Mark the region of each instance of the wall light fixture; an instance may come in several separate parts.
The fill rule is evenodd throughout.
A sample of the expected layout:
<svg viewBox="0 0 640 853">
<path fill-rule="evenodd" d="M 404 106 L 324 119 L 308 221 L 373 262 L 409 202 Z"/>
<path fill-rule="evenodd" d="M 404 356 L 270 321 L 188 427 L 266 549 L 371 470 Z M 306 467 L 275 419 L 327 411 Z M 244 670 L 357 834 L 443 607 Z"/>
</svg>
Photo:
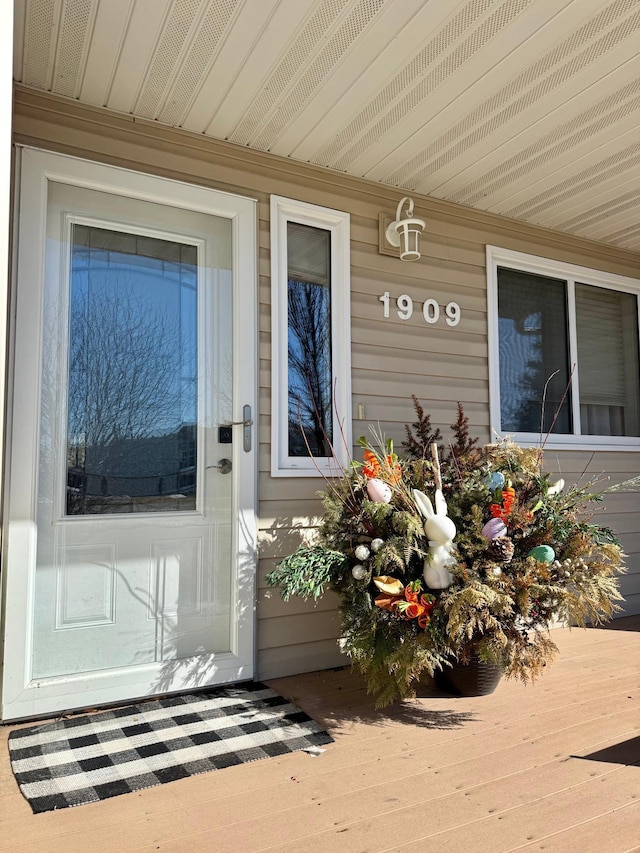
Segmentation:
<svg viewBox="0 0 640 853">
<path fill-rule="evenodd" d="M 403 197 L 397 206 L 396 217 L 388 226 L 385 233 L 387 241 L 396 248 L 400 247 L 400 259 L 407 261 L 416 260 L 421 257 L 419 246 L 420 235 L 424 229 L 426 224 L 424 220 L 413 216 L 414 208 L 414 201 L 408 197 Z M 406 202 L 406 217 L 402 219 L 402 209 Z"/>
</svg>

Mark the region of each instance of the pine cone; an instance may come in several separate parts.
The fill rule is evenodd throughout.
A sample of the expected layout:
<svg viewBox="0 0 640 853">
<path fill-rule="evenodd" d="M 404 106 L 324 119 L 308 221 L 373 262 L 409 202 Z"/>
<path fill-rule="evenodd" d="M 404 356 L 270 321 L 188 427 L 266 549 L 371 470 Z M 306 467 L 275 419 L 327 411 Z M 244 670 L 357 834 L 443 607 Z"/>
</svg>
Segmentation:
<svg viewBox="0 0 640 853">
<path fill-rule="evenodd" d="M 488 554 L 494 561 L 499 562 L 506 563 L 510 562 L 514 554 L 514 545 L 511 539 L 507 536 L 503 536 L 492 539 L 488 546 Z"/>
</svg>

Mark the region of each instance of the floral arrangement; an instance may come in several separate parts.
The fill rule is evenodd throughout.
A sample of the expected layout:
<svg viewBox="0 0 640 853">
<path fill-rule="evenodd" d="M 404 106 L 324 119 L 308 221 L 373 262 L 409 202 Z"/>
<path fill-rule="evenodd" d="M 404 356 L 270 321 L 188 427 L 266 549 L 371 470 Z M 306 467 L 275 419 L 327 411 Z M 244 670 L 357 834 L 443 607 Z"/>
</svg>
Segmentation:
<svg viewBox="0 0 640 853">
<path fill-rule="evenodd" d="M 548 629 L 557 622 L 573 625 L 599 624 L 621 608 L 617 576 L 622 570 L 623 553 L 612 531 L 593 522 L 594 507 L 607 489 L 597 492 L 595 482 L 567 487 L 543 471 L 543 451 L 538 448 L 522 448 L 507 439 L 481 448 L 469 437 L 468 420 L 460 407 L 452 429 L 455 441 L 447 450 L 442 445 L 440 432 L 431 430 L 430 420 L 414 397 L 418 421 L 406 427 L 405 458 L 396 455 L 391 441 L 378 434 L 372 442 L 362 438 L 363 462 L 354 461 L 341 478 L 327 481 L 322 496 L 324 511 L 317 545 L 286 557 L 266 579 L 286 597 L 294 593 L 316 598 L 330 587 L 341 597 L 342 648 L 365 676 L 369 690 L 376 694 L 378 707 L 414 694 L 416 679 L 458 662 L 479 659 L 499 665 L 506 676 L 533 682 L 558 651 Z"/>
</svg>

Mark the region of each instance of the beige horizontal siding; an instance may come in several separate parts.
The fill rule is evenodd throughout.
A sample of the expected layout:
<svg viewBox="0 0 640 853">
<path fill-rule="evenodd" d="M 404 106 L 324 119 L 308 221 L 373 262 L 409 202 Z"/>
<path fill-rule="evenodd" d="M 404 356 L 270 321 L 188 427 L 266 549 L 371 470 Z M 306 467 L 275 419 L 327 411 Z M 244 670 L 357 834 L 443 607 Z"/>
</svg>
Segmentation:
<svg viewBox="0 0 640 853">
<path fill-rule="evenodd" d="M 306 642 L 301 637 L 296 645 L 286 645 L 276 648 L 260 648 L 260 663 L 261 671 L 271 673 L 268 678 L 273 678 L 298 673 L 308 672 L 342 666 L 348 663 L 340 652 L 335 639 Z M 259 676 L 266 679 L 266 674 Z"/>
<path fill-rule="evenodd" d="M 429 354 L 432 361 L 444 360 L 447 355 L 453 355 L 462 352 L 466 355 L 483 359 L 487 359 L 487 346 L 486 335 L 467 335 L 463 337 L 461 332 L 455 337 L 446 331 L 430 329 L 426 332 L 420 327 L 406 323 L 397 326 L 394 322 L 381 323 L 380 327 L 375 332 L 375 341 L 382 350 L 388 347 L 404 348 L 415 353 L 416 362 L 422 354 Z M 354 314 L 352 322 L 352 347 L 356 353 L 359 345 L 368 344 L 374 339 L 374 332 L 370 327 L 370 323 Z M 380 368 L 384 367 L 383 357 Z M 427 333 L 430 338 L 426 340 Z"/>
<path fill-rule="evenodd" d="M 415 393 L 446 436 L 460 400 L 480 441 L 489 441 L 485 247 L 487 243 L 628 276 L 640 277 L 640 257 L 632 253 L 431 199 L 414 196 L 419 214 L 427 220 L 422 260 L 408 265 L 378 252 L 379 214 L 393 214 L 399 195 L 397 190 L 190 134 L 19 88 L 16 93 L 15 135 L 20 142 L 209 186 L 257 199 L 259 223 L 259 404 L 258 431 L 260 558 L 258 585 L 258 676 L 267 678 L 344 663 L 334 642 L 339 630 L 334 599 L 328 597 L 317 605 L 296 601 L 285 604 L 265 584 L 263 575 L 310 534 L 322 508 L 315 493 L 324 486 L 321 478 L 270 478 L 271 400 L 270 244 L 269 197 L 272 193 L 346 211 L 351 215 L 352 400 L 355 417 L 358 403 L 364 405 L 365 419 L 354 421 L 354 438 L 367 433 L 370 425 L 377 422 L 398 447 L 404 438 L 404 424 L 416 419 L 410 397 Z M 628 613 L 640 613 L 640 495 L 608 495 L 598 519 L 618 530 L 629 557 L 629 573 L 623 581 Z M 612 483 L 640 473 L 640 453 L 548 452 L 547 468 L 571 481 L 583 474 L 609 473 Z M 458 327 L 428 326 L 421 316 L 422 301 L 428 298 L 459 303 L 463 317 Z M 401 294 L 410 295 L 416 303 L 414 316 L 405 322 L 397 318 L 392 301 Z M 379 296 L 387 290 L 391 296 L 390 317 L 384 320 Z"/>
<path fill-rule="evenodd" d="M 320 519 L 321 506 L 318 500 L 311 501 L 302 506 L 300 502 L 287 499 L 269 501 L 265 504 L 261 504 L 260 513 L 260 523 L 266 527 L 277 525 L 286 519 L 287 523 L 296 526 L 301 525 L 305 526 L 319 523 Z M 260 577 L 266 569 L 261 566 Z"/>
<path fill-rule="evenodd" d="M 295 615 L 299 615 L 315 613 L 321 613 L 325 611 L 335 611 L 338 604 L 338 600 L 335 594 L 328 593 L 315 601 L 305 600 L 299 597 L 293 597 L 288 601 L 283 601 L 275 590 L 261 583 L 258 593 L 259 598 L 263 603 L 263 614 L 265 618 L 280 619 Z"/>
</svg>

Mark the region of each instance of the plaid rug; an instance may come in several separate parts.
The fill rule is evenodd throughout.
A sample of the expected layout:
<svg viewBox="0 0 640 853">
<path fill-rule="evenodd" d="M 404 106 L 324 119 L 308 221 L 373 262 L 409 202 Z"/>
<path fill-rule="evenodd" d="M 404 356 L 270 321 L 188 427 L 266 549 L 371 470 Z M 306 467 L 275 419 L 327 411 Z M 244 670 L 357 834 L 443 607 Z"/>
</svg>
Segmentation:
<svg viewBox="0 0 640 853">
<path fill-rule="evenodd" d="M 221 768 L 299 750 L 320 753 L 319 745 L 332 742 L 332 738 L 302 711 L 261 683 L 221 688 L 208 692 L 166 698 L 104 712 L 76 716 L 11 732 L 8 743 L 12 768 L 21 791 L 36 813 L 88 803 Z"/>
</svg>

